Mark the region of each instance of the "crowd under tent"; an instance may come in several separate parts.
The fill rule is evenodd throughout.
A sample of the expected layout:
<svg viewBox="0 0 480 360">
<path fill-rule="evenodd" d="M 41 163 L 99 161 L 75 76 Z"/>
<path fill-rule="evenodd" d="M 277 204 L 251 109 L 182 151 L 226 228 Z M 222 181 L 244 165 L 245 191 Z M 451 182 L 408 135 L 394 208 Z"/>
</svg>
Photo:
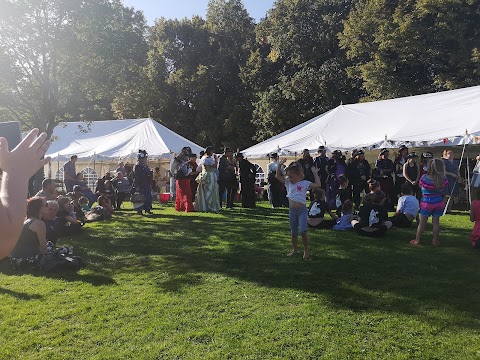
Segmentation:
<svg viewBox="0 0 480 360">
<path fill-rule="evenodd" d="M 80 122 L 70 122 L 57 125 L 54 129 L 52 136 L 53 141 L 47 153 L 52 159 L 46 170 L 47 175 L 63 181 L 63 165 L 73 154 L 78 156 L 77 171 L 83 173 L 88 182 L 89 186 L 93 186 L 97 178 L 103 176 L 107 171 L 114 170 L 119 161 L 135 163 L 139 149 L 146 150 L 149 156 L 150 166 L 163 166 L 163 173 L 168 169 L 168 165 L 174 153 L 179 153 L 183 147 L 188 146 L 197 154 L 204 148 L 181 136 L 150 118 L 139 119 L 94 121 L 90 123 Z"/>
<path fill-rule="evenodd" d="M 343 151 L 361 148 L 367 150 L 381 148 L 395 148 L 401 145 L 418 148 L 437 146 L 452 146 L 468 144 L 480 144 L 480 85 L 468 88 L 380 101 L 361 103 L 349 105 L 342 105 L 260 143 L 242 151 L 248 158 L 266 158 L 271 152 L 276 152 L 283 156 L 299 155 L 304 148 L 316 153 L 319 146 L 323 145 L 330 151 L 338 149 Z"/>
</svg>

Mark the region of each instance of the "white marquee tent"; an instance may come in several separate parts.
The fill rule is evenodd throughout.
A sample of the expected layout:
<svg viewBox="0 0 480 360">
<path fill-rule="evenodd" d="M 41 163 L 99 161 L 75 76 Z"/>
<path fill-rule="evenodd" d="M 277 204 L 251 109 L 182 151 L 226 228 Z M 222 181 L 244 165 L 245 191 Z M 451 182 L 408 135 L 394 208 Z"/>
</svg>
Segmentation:
<svg viewBox="0 0 480 360">
<path fill-rule="evenodd" d="M 330 150 L 350 150 L 354 148 L 362 148 L 369 149 L 381 147 L 394 147 L 404 144 L 410 147 L 445 146 L 480 143 L 480 86 L 461 89 L 381 101 L 339 106 L 332 110 L 258 144 L 242 151 L 247 157 L 254 158 L 264 157 L 273 152 L 277 152 L 282 155 L 291 155 L 307 149 L 315 153 L 322 144 Z"/>
<path fill-rule="evenodd" d="M 150 118 L 141 119 L 96 121 L 88 125 L 82 122 L 70 122 L 58 125 L 54 128 L 53 137 L 54 141 L 50 147 L 47 156 L 51 156 L 55 160 L 68 160 L 71 155 L 77 155 L 79 159 L 122 159 L 136 157 L 139 149 L 146 150 L 151 158 L 169 158 L 173 152 L 178 153 L 185 146 L 191 147 L 192 151 L 198 154 L 203 148 L 168 129 Z"/>
</svg>

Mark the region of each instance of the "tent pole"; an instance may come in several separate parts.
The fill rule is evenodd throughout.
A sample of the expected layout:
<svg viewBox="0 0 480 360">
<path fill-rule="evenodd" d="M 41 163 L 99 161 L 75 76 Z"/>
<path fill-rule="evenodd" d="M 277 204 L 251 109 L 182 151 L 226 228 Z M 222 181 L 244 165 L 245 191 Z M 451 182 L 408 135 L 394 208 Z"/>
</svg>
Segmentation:
<svg viewBox="0 0 480 360">
<path fill-rule="evenodd" d="M 472 200 L 471 191 L 471 187 L 469 163 L 469 157 L 470 159 L 469 151 L 469 147 L 467 143 L 467 151 L 466 164 L 467 182 L 467 193 L 469 206 L 471 207 Z"/>
</svg>

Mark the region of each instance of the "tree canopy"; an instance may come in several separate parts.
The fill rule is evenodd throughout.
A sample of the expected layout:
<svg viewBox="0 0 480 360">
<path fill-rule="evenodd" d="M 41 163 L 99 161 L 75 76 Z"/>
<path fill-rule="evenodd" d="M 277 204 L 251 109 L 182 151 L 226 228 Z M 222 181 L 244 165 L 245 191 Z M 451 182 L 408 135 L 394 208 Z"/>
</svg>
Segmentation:
<svg viewBox="0 0 480 360">
<path fill-rule="evenodd" d="M 264 18 L 257 23 L 250 17 L 241 0 L 210 0 L 205 18 L 157 19 L 153 26 L 148 27 L 142 13 L 124 5 L 121 0 L 0 0 L 0 115 L 3 120 L 20 120 L 26 127 L 37 126 L 50 132 L 59 121 L 82 120 L 87 121 L 118 118 L 152 117 L 178 133 L 200 144 L 243 148 L 281 132 L 340 104 L 391 98 L 458 88 L 480 84 L 480 1 L 470 0 L 277 0 Z"/>
</svg>

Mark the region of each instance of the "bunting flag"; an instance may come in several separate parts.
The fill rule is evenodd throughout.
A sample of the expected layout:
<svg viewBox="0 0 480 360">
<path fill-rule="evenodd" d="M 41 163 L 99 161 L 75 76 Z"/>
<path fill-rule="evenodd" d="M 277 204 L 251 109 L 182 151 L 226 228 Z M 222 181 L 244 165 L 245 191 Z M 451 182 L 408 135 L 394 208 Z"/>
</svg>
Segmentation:
<svg viewBox="0 0 480 360">
<path fill-rule="evenodd" d="M 444 138 L 443 141 L 444 144 L 447 144 L 448 140 L 447 138 Z"/>
</svg>

